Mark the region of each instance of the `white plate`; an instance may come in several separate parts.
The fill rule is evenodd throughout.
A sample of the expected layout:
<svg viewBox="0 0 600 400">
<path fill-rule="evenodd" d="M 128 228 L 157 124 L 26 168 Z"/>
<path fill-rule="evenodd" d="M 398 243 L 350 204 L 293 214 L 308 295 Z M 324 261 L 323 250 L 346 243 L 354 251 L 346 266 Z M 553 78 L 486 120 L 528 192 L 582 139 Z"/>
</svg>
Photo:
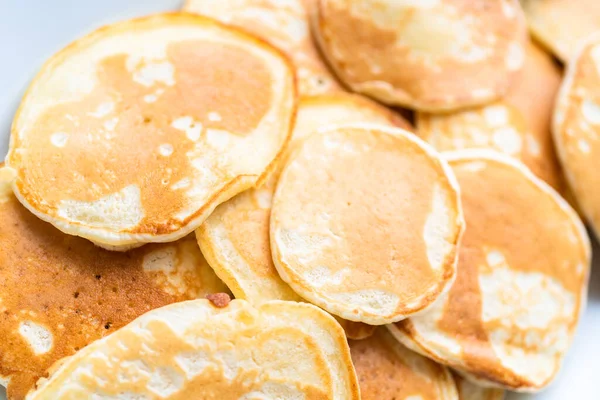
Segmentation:
<svg viewBox="0 0 600 400">
<path fill-rule="evenodd" d="M 0 154 L 5 154 L 12 118 L 25 88 L 30 80 L 44 60 L 71 41 L 101 25 L 119 20 L 165 10 L 176 10 L 180 5 L 180 0 L 112 0 L 90 1 L 50 0 L 0 0 L 0 50 L 3 58 L 0 64 L 0 132 L 3 136 L 0 142 Z M 551 387 L 544 392 L 536 395 L 510 394 L 507 400 L 576 400 L 599 399 L 598 393 L 600 364 L 600 264 L 600 260 L 597 256 L 595 272 L 591 279 L 589 303 L 574 343 L 561 374 Z M 0 392 L 0 400 L 5 399 L 4 395 Z M 600 250 L 596 245 L 595 250 Z"/>
</svg>

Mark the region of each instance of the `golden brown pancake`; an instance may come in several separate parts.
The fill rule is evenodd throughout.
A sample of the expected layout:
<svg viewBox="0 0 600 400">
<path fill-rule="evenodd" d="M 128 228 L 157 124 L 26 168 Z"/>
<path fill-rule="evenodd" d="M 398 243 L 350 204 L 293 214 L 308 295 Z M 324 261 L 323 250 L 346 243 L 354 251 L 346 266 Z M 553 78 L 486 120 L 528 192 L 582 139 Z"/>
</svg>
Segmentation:
<svg viewBox="0 0 600 400">
<path fill-rule="evenodd" d="M 312 39 L 308 19 L 309 7 L 313 0 L 196 0 L 186 0 L 183 10 L 205 15 L 246 30 L 269 42 L 283 51 L 289 56 L 295 65 L 299 92 L 303 95 L 317 95 L 341 90 L 336 80 L 326 65 L 322 60 L 315 44 Z"/>
<path fill-rule="evenodd" d="M 391 326 L 392 332 L 410 348 L 456 369 L 473 381 L 520 391 L 537 391 L 549 384 L 555 376 L 568 349 L 585 303 L 590 262 L 590 245 L 584 226 L 568 203 L 522 164 L 500 153 L 482 150 L 464 150 L 446 155 L 459 182 L 467 229 L 460 246 L 457 278 L 449 293 L 425 313 Z"/>
<path fill-rule="evenodd" d="M 254 306 L 243 300 L 234 300 L 225 307 L 218 307 L 206 300 L 197 300 L 174 304 L 149 312 L 111 335 L 88 346 L 56 367 L 48 379 L 40 382 L 36 391 L 28 395 L 27 399 L 83 399 L 110 398 L 186 400 L 191 399 L 245 399 L 249 400 L 268 399 L 330 399 L 359 400 L 360 396 L 356 377 L 343 331 L 331 316 L 315 306 L 305 303 L 273 301 Z"/>
<path fill-rule="evenodd" d="M 564 62 L 569 61 L 576 49 L 580 46 L 581 42 L 600 28 L 600 3 L 596 0 L 519 0 L 525 12 L 530 30 L 535 37 Z"/>
<path fill-rule="evenodd" d="M 402 345 L 384 328 L 380 327 L 376 331 L 373 336 L 365 340 L 349 342 L 352 359 L 358 377 L 362 400 L 459 400 L 457 390 L 451 375 L 446 368 L 411 351 Z"/>
<path fill-rule="evenodd" d="M 7 164 L 18 172 L 14 188 L 20 201 L 35 214 L 67 233 L 85 237 L 106 248 L 122 250 L 150 242 L 167 242 L 183 237 L 199 226 L 218 204 L 264 180 L 276 165 L 277 156 L 287 140 L 295 109 L 295 87 L 292 67 L 280 52 L 258 39 L 208 18 L 183 13 L 157 15 L 122 22 L 102 28 L 76 41 L 52 57 L 42 68 L 24 97 L 13 124 Z"/>
<path fill-rule="evenodd" d="M 230 287 L 236 298 L 249 300 L 253 305 L 270 300 L 297 300 L 301 299 L 280 277 L 273 264 L 269 241 L 269 218 L 271 210 L 271 200 L 276 184 L 275 176 L 261 187 L 244 192 L 218 207 L 196 232 L 199 243 L 210 264 L 218 275 Z M 313 133 L 339 123 L 358 122 L 369 122 L 392 126 L 399 126 L 409 129 L 410 125 L 397 114 L 361 96 L 343 93 L 308 97 L 300 99 L 291 146 Z M 372 333 L 373 328 L 362 324 L 339 320 L 351 338 L 360 339 Z"/>
<path fill-rule="evenodd" d="M 458 396 L 459 400 L 503 400 L 505 396 L 504 390 L 496 388 L 492 388 L 480 386 L 462 377 L 456 373 L 452 373 L 458 390 Z"/>
<path fill-rule="evenodd" d="M 600 151 L 600 35 L 595 35 L 583 46 L 578 54 L 569 65 L 558 97 L 554 115 L 553 128 L 554 138 L 559 157 L 570 185 L 583 214 L 598 236 L 600 229 L 600 185 L 600 170 L 598 166 Z"/>
<path fill-rule="evenodd" d="M 484 104 L 499 98 L 506 93 L 515 75 L 521 68 L 524 61 L 527 29 L 524 17 L 517 0 L 319 0 L 314 25 L 316 38 L 329 62 L 341 80 L 354 90 L 373 97 L 383 102 L 424 111 L 445 111 Z"/>
<path fill-rule="evenodd" d="M 432 148 L 407 131 L 369 123 L 334 127 L 326 132 L 310 136 L 294 149 L 281 174 L 274 194 L 270 222 L 270 241 L 274 264 L 281 277 L 296 292 L 307 300 L 344 319 L 378 325 L 394 322 L 427 309 L 454 281 L 458 241 L 463 231 L 463 220 L 455 180 L 447 165 Z"/>
<path fill-rule="evenodd" d="M 95 340 L 107 335 L 149 310 L 174 302 L 202 297 L 209 293 L 227 290 L 203 258 L 193 236 L 189 235 L 173 243 L 150 245 L 124 253 L 104 250 L 81 238 L 63 234 L 51 225 L 38 219 L 19 203 L 10 190 L 10 169 L 0 168 L 0 175 L 0 256 L 0 376 L 8 380 L 8 396 L 12 399 L 21 399 L 50 365 L 63 357 L 71 355 Z"/>
</svg>

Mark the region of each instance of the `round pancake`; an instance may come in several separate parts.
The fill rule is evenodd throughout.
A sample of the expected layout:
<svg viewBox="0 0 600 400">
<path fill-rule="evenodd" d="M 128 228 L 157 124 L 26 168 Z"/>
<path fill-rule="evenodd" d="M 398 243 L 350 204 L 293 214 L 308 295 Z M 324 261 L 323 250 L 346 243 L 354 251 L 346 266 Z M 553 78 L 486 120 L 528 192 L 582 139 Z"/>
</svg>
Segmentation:
<svg viewBox="0 0 600 400">
<path fill-rule="evenodd" d="M 27 399 L 60 399 L 104 398 L 116 396 L 131 398 L 190 399 L 360 399 L 356 375 L 351 362 L 349 349 L 343 331 L 331 316 L 311 304 L 280 301 L 267 302 L 255 307 L 243 300 L 234 300 L 225 307 L 217 308 L 207 300 L 195 300 L 171 305 L 149 312 L 111 335 L 88 346 L 56 368 L 48 380 L 39 382 L 37 391 L 29 394 Z"/>
<path fill-rule="evenodd" d="M 524 10 L 531 33 L 561 60 L 566 63 L 574 55 L 574 51 L 580 46 L 580 42 L 598 30 L 600 26 L 600 3 L 596 0 L 519 0 Z"/>
<path fill-rule="evenodd" d="M 275 166 L 276 156 L 287 141 L 295 109 L 294 71 L 282 54 L 262 41 L 205 17 L 182 13 L 157 15 L 122 22 L 102 28 L 73 43 L 54 56 L 44 65 L 26 93 L 13 123 L 7 165 L 18 171 L 14 189 L 20 201 L 35 214 L 67 233 L 84 237 L 107 249 L 123 250 L 149 242 L 175 241 L 197 228 L 219 203 L 262 181 Z"/>
<path fill-rule="evenodd" d="M 104 250 L 81 238 L 63 234 L 51 225 L 38 219 L 20 204 L 10 190 L 11 169 L 1 168 L 0 174 L 0 261 L 0 376 L 7 378 L 9 398 L 22 398 L 49 366 L 60 358 L 71 355 L 91 342 L 104 336 L 123 326 L 147 311 L 173 302 L 203 297 L 207 294 L 227 290 L 205 261 L 192 235 L 172 243 L 150 245 L 125 253 Z"/>
<path fill-rule="evenodd" d="M 328 311 L 345 319 L 377 325 L 398 321 L 410 315 L 424 310 L 449 288 L 455 277 L 457 245 L 463 230 L 463 220 L 455 178 L 447 165 L 430 146 L 404 130 L 369 124 L 337 126 L 326 132 L 310 136 L 294 149 L 281 173 L 273 199 L 270 223 L 270 240 L 274 264 L 282 279 L 304 298 Z"/>
<path fill-rule="evenodd" d="M 597 237 L 600 233 L 600 172 L 597 165 L 600 154 L 600 70 L 600 35 L 596 35 L 583 45 L 579 53 L 568 66 L 565 78 L 560 90 L 554 115 L 553 126 L 554 139 L 558 154 L 567 178 L 583 214 L 596 232 Z"/>
<path fill-rule="evenodd" d="M 300 300 L 299 296 L 281 279 L 273 264 L 269 241 L 269 220 L 271 209 L 271 201 L 276 184 L 276 176 L 259 188 L 249 190 L 220 205 L 196 232 L 199 244 L 209 263 L 218 275 L 231 289 L 236 298 L 248 300 L 254 304 L 270 300 Z M 315 131 L 322 131 L 335 124 L 353 122 L 367 122 L 412 129 L 409 124 L 396 113 L 361 96 L 344 93 L 306 97 L 300 100 L 290 148 Z M 351 339 L 361 339 L 372 333 L 374 327 L 338 319 Z"/>
<path fill-rule="evenodd" d="M 512 85 L 506 97 L 489 105 L 477 108 L 446 114 L 417 113 L 417 125 L 420 136 L 440 151 L 460 150 L 467 148 L 487 148 L 496 150 L 520 160 L 538 176 L 562 194 L 566 192 L 567 186 L 554 147 L 551 131 L 551 123 L 555 99 L 561 80 L 561 71 L 550 56 L 532 42 L 528 47 L 524 68 Z"/>
<path fill-rule="evenodd" d="M 477 385 L 462 377 L 456 373 L 452 373 L 458 390 L 458 396 L 459 400 L 503 400 L 505 397 L 505 392 L 501 389 L 484 387 Z"/>
<path fill-rule="evenodd" d="M 458 393 L 451 374 L 446 368 L 411 351 L 402 345 L 384 328 L 379 328 L 370 339 L 349 342 L 352 359 L 358 377 L 362 400 L 390 400 L 394 399 L 403 400 L 458 400 Z"/>
<path fill-rule="evenodd" d="M 310 4 L 314 0 L 242 0 L 187 0 L 183 8 L 185 11 L 202 14 L 244 29 L 267 41 L 282 50 L 288 55 L 295 65 L 299 92 L 303 95 L 316 95 L 341 90 L 336 80 L 321 58 L 317 48 L 311 37 L 308 15 Z"/>
<path fill-rule="evenodd" d="M 472 380 L 487 385 L 496 385 L 519 391 L 537 391 L 549 384 L 559 369 L 585 304 L 590 261 L 590 243 L 583 225 L 576 214 L 562 197 L 520 163 L 497 152 L 481 150 L 463 151 L 446 155 L 459 183 L 467 228 L 460 246 L 457 278 L 449 293 L 425 313 L 391 326 L 392 331 L 401 342 L 433 359 L 457 369 Z"/>
<path fill-rule="evenodd" d="M 430 112 L 455 109 L 487 103 L 505 94 L 515 74 L 523 66 L 527 33 L 525 20 L 517 0 L 429 0 L 425 1 L 403 0 L 319 0 L 314 24 L 315 36 L 328 60 L 340 79 L 355 91 L 367 94 L 383 102 Z"/>
</svg>

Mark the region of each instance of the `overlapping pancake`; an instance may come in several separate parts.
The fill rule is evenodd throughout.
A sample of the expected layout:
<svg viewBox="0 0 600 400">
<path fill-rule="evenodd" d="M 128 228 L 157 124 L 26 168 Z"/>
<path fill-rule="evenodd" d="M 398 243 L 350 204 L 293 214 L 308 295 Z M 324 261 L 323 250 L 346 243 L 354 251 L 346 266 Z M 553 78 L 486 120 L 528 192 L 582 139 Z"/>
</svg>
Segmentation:
<svg viewBox="0 0 600 400">
<path fill-rule="evenodd" d="M 425 111 L 455 110 L 459 108 L 487 103 L 505 94 L 515 74 L 524 64 L 527 30 L 524 16 L 517 0 L 319 0 L 314 23 L 315 36 L 329 62 L 341 80 L 354 90 L 376 98 L 381 101 Z"/>
<path fill-rule="evenodd" d="M 219 20 L 225 23 L 240 27 L 262 38 L 285 52 L 293 62 L 296 68 L 299 92 L 303 95 L 316 95 L 341 90 L 336 80 L 323 61 L 311 36 L 309 21 L 309 8 L 314 0 L 185 0 L 184 11 L 202 14 Z"/>
<path fill-rule="evenodd" d="M 459 400 L 502 400 L 505 398 L 505 394 L 504 390 L 496 388 L 492 388 L 480 386 L 462 377 L 458 373 L 453 373 L 454 378 L 458 392 L 458 396 Z"/>
<path fill-rule="evenodd" d="M 457 278 L 449 293 L 425 313 L 389 327 L 401 342 L 435 360 L 453 367 L 474 381 L 521 391 L 537 391 L 549 384 L 555 376 L 568 349 L 585 302 L 590 262 L 590 245 L 584 226 L 567 202 L 520 163 L 497 152 L 481 150 L 465 150 L 446 155 L 459 182 L 467 229 L 460 246 Z"/>
<path fill-rule="evenodd" d="M 173 302 L 203 297 L 207 294 L 226 290 L 225 286 L 217 277 L 202 256 L 193 235 L 168 244 L 153 244 L 125 253 L 104 250 L 81 238 L 63 234 L 51 225 L 38 219 L 21 205 L 13 195 L 10 186 L 11 170 L 1 167 L 0 173 L 0 317 L 0 374 L 8 385 L 8 394 L 11 399 L 21 399 L 50 365 L 60 358 L 74 354 L 77 350 L 123 326 L 147 311 Z"/>
<path fill-rule="evenodd" d="M 51 58 L 42 68 L 24 97 L 13 124 L 7 164 L 18 172 L 14 188 L 20 201 L 35 214 L 67 233 L 84 237 L 106 248 L 122 250 L 150 242 L 167 242 L 183 237 L 198 227 L 219 203 L 262 181 L 275 166 L 278 154 L 287 141 L 295 110 L 295 87 L 292 67 L 280 52 L 254 37 L 205 17 L 182 13 L 157 15 L 122 22 L 102 28 L 78 40 Z"/>
<path fill-rule="evenodd" d="M 426 309 L 449 288 L 455 277 L 457 245 L 463 230 L 463 220 L 456 181 L 448 166 L 429 145 L 405 130 L 369 124 L 356 124 L 335 127 L 326 132 L 310 136 L 294 149 L 281 173 L 273 199 L 270 223 L 270 241 L 274 264 L 282 279 L 304 298 L 345 319 L 378 325 L 394 322 Z"/>
<path fill-rule="evenodd" d="M 581 48 L 579 53 L 569 65 L 558 97 L 554 115 L 553 130 L 556 148 L 567 178 L 583 214 L 598 236 L 600 232 L 600 170 L 597 165 L 600 155 L 600 34 L 592 36 Z"/>
<path fill-rule="evenodd" d="M 259 188 L 249 190 L 220 205 L 196 232 L 199 243 L 209 263 L 218 275 L 231 289 L 236 298 L 246 299 L 255 304 L 270 300 L 300 300 L 299 296 L 281 279 L 273 264 L 269 241 L 269 220 L 272 196 L 277 182 L 275 177 Z M 306 97 L 300 100 L 290 148 L 303 139 L 313 133 L 336 124 L 354 122 L 368 122 L 411 129 L 409 124 L 395 113 L 361 96 L 343 93 Z M 372 327 L 340 320 L 350 338 L 359 339 L 369 335 L 373 331 Z"/>
<path fill-rule="evenodd" d="M 89 398 L 170 399 L 334 399 L 355 400 L 360 399 L 356 377 L 343 331 L 331 316 L 311 304 L 280 301 L 267 302 L 255 307 L 243 300 L 234 300 L 227 305 L 221 304 L 217 307 L 207 300 L 195 300 L 171 305 L 149 312 L 111 335 L 88 346 L 56 367 L 48 379 L 39 383 L 37 391 L 29 394 L 28 399 L 85 399 Z"/>
<path fill-rule="evenodd" d="M 530 30 L 535 37 L 564 62 L 569 61 L 576 49 L 580 46 L 580 42 L 598 30 L 600 26 L 600 3 L 596 0 L 519 0 L 525 12 Z"/>
<path fill-rule="evenodd" d="M 358 377 L 362 400 L 459 400 L 456 386 L 450 373 L 446 368 L 402 346 L 384 327 L 379 327 L 371 338 L 360 341 L 349 341 L 352 360 Z"/>
</svg>

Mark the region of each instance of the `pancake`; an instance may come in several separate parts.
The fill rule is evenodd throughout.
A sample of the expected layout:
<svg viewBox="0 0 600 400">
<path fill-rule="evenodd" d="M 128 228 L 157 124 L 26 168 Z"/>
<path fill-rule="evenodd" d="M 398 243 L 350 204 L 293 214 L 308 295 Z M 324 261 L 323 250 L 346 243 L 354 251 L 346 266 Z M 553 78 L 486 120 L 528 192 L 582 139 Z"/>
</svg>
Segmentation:
<svg viewBox="0 0 600 400">
<path fill-rule="evenodd" d="M 259 188 L 249 190 L 220 205 L 196 232 L 199 244 L 209 263 L 238 299 L 245 299 L 255 304 L 271 300 L 293 300 L 297 301 L 301 299 L 280 277 L 273 264 L 269 241 L 269 218 L 271 210 L 271 201 L 276 184 L 275 176 Z M 397 114 L 361 96 L 343 93 L 302 98 L 299 103 L 295 127 L 292 134 L 291 147 L 312 133 L 336 124 L 347 122 L 368 122 L 411 129 L 410 125 Z M 351 339 L 361 339 L 371 334 L 374 327 L 338 319 Z"/>
<path fill-rule="evenodd" d="M 566 74 L 558 96 L 553 123 L 554 140 L 565 174 L 583 214 L 594 230 L 597 238 L 600 234 L 600 171 L 598 169 L 598 160 L 600 156 L 600 140 L 598 136 L 600 132 L 600 35 L 596 35 L 583 45 L 579 53 L 568 66 Z"/>
<path fill-rule="evenodd" d="M 453 110 L 469 106 L 481 105 L 497 99 L 506 93 L 515 75 L 523 66 L 527 33 L 526 22 L 517 0 L 489 0 L 485 1 L 441 0 L 416 1 L 412 0 L 318 0 L 318 7 L 314 21 L 315 36 L 328 60 L 340 79 L 355 91 L 365 94 L 387 103 L 430 112 Z"/>
<path fill-rule="evenodd" d="M 10 188 L 11 170 L 1 167 L 0 175 L 0 312 L 0 376 L 7 378 L 9 399 L 21 399 L 51 364 L 60 358 L 71 355 L 91 342 L 113 332 L 147 311 L 173 302 L 203 297 L 207 294 L 227 290 L 205 261 L 192 235 L 168 244 L 153 244 L 125 253 L 104 250 L 81 238 L 63 234 L 51 225 L 40 220 L 30 213 L 17 201 Z"/>
<path fill-rule="evenodd" d="M 186 0 L 184 7 L 185 11 L 202 14 L 244 29 L 267 41 L 285 52 L 293 62 L 296 68 L 299 92 L 303 95 L 317 95 L 341 90 L 336 80 L 326 65 L 322 60 L 315 44 L 312 39 L 308 19 L 309 6 L 314 0 L 237 0 Z"/>
<path fill-rule="evenodd" d="M 538 176 L 562 194 L 566 192 L 567 186 L 554 147 L 551 131 L 551 123 L 555 99 L 561 80 L 561 71 L 548 54 L 532 43 L 528 46 L 528 50 L 524 68 L 510 89 L 506 97 L 487 106 L 446 114 L 435 114 L 421 113 L 417 114 L 417 123 L 419 134 L 439 151 L 461 150 L 467 148 L 487 148 L 496 150 L 520 160 Z"/>
<path fill-rule="evenodd" d="M 475 384 L 466 379 L 462 378 L 459 374 L 455 373 L 453 374 L 458 392 L 458 396 L 459 400 L 503 400 L 505 397 L 505 393 L 503 389 L 483 387 Z"/>
<path fill-rule="evenodd" d="M 412 400 L 458 400 L 458 393 L 450 372 L 446 368 L 411 351 L 402 345 L 384 328 L 378 328 L 374 335 L 366 340 L 349 342 L 352 359 L 358 377 L 362 400 Z"/>
<path fill-rule="evenodd" d="M 255 307 L 243 300 L 234 300 L 225 307 L 217 307 L 207 300 L 196 300 L 171 305 L 149 312 L 111 335 L 88 346 L 59 365 L 47 380 L 39 382 L 37 391 L 29 394 L 27 400 L 48 399 L 119 398 L 204 399 L 360 399 L 356 377 L 343 331 L 331 316 L 314 306 L 304 303 L 273 301 Z"/>
<path fill-rule="evenodd" d="M 585 302 L 590 263 L 590 243 L 583 225 L 567 202 L 520 163 L 500 153 L 482 150 L 465 150 L 446 155 L 459 183 L 467 228 L 460 246 L 457 279 L 449 293 L 426 313 L 391 326 L 392 331 L 401 342 L 431 358 L 456 369 L 473 381 L 520 391 L 537 391 L 549 384 L 556 375 L 571 341 Z"/>
<path fill-rule="evenodd" d="M 525 12 L 531 33 L 561 60 L 566 63 L 574 54 L 574 50 L 580 46 L 580 42 L 599 29 L 600 25 L 600 3 L 596 0 L 519 0 Z"/>
<path fill-rule="evenodd" d="M 169 242 L 183 237 L 198 227 L 217 205 L 238 193 L 263 181 L 276 164 L 278 154 L 287 141 L 295 109 L 294 71 L 281 53 L 256 38 L 207 18 L 184 13 L 156 15 L 127 21 L 102 28 L 71 44 L 46 62 L 25 95 L 13 123 L 7 165 L 17 171 L 14 189 L 20 201 L 37 216 L 67 233 L 84 237 L 105 248 L 122 250 L 150 242 Z"/>
<path fill-rule="evenodd" d="M 305 299 L 344 319 L 378 325 L 394 322 L 426 309 L 449 288 L 455 277 L 457 245 L 463 230 L 463 220 L 455 178 L 447 165 L 432 148 L 407 131 L 370 124 L 358 124 L 337 127 L 305 139 L 287 160 L 279 179 L 273 200 L 270 222 L 270 241 L 274 264 L 282 279 Z"/>
</svg>

